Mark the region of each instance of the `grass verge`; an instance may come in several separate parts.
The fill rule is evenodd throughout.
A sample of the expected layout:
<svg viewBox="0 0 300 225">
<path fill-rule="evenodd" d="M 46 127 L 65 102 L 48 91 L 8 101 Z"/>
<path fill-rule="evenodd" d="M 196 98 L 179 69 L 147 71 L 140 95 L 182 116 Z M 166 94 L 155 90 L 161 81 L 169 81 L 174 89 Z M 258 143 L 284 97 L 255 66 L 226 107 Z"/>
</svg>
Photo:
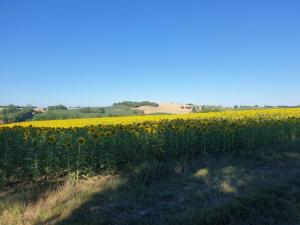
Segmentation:
<svg viewBox="0 0 300 225">
<path fill-rule="evenodd" d="M 105 174 L 83 179 L 78 184 L 70 181 L 53 184 L 23 184 L 5 189 L 0 192 L 0 224 L 7 225 L 14 224 L 53 224 L 57 225 L 70 224 L 112 224 L 116 225 L 121 224 L 181 224 L 194 225 L 198 224 L 209 225 L 253 225 L 288 225 L 299 224 L 300 206 L 300 179 L 298 175 L 300 171 L 300 143 L 292 143 L 287 145 L 258 150 L 251 154 L 235 156 L 231 155 L 204 156 L 188 161 L 160 161 L 146 163 L 125 173 Z"/>
</svg>

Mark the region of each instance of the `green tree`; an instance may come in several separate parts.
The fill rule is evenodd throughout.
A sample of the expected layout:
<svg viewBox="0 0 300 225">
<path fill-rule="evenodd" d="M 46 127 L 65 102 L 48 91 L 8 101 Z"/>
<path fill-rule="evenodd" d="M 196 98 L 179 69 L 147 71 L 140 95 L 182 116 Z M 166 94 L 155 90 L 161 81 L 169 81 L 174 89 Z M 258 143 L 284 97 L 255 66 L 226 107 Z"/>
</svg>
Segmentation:
<svg viewBox="0 0 300 225">
<path fill-rule="evenodd" d="M 18 108 L 17 112 L 15 109 L 15 107 L 9 107 L 9 109 L 7 110 L 2 110 L 3 123 L 7 123 L 22 122 L 27 120 L 32 119 L 34 110 L 35 109 L 31 106 L 26 106 L 26 107 L 22 109 Z"/>
<path fill-rule="evenodd" d="M 131 101 L 124 101 L 122 102 L 112 104 L 115 106 L 122 105 L 135 108 L 142 106 L 150 106 L 157 107 L 160 105 L 157 103 L 146 101 L 139 102 Z"/>
<path fill-rule="evenodd" d="M 14 105 L 8 105 L 7 107 L 3 108 L 3 111 L 2 109 L 1 114 L 15 113 L 19 111 L 19 107 Z"/>
<path fill-rule="evenodd" d="M 50 111 L 53 110 L 67 110 L 69 109 L 65 106 L 60 104 L 61 105 L 48 106 L 48 110 Z"/>
</svg>

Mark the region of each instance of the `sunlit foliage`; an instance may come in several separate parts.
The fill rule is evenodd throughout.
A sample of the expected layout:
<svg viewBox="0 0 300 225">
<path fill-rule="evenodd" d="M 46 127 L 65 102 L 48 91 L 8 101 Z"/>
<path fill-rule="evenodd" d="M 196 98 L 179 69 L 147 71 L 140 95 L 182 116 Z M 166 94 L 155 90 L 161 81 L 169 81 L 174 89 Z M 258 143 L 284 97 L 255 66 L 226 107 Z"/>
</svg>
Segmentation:
<svg viewBox="0 0 300 225">
<path fill-rule="evenodd" d="M 235 111 L 181 115 L 139 116 L 108 118 L 65 120 L 30 122 L 0 126 L 0 181 L 4 182 L 27 178 L 32 179 L 38 179 L 42 177 L 50 178 L 73 174 L 77 177 L 84 174 L 93 174 L 105 169 L 130 167 L 147 160 L 176 159 L 192 157 L 199 154 L 239 153 L 266 146 L 295 140 L 300 137 L 300 109 L 272 109 L 264 110 Z"/>
</svg>

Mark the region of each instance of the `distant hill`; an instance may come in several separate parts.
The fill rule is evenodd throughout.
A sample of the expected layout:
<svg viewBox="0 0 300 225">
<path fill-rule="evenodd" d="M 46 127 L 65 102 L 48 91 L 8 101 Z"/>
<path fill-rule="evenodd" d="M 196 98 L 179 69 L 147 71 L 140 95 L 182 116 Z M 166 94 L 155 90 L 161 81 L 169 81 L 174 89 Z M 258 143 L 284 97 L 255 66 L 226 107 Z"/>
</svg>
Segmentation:
<svg viewBox="0 0 300 225">
<path fill-rule="evenodd" d="M 135 108 L 137 108 L 143 106 L 147 106 L 158 107 L 159 105 L 158 103 L 146 101 L 137 102 L 135 101 L 122 101 L 124 102 L 114 103 L 113 106 L 117 106 L 121 105 L 130 107 Z"/>
<path fill-rule="evenodd" d="M 186 104 L 170 103 L 163 103 L 159 104 L 154 102 L 146 101 L 122 101 L 124 102 L 115 103 L 111 106 L 101 107 L 82 107 L 70 108 L 63 105 L 48 106 L 48 108 L 38 108 L 34 106 L 25 106 L 23 107 L 14 105 L 0 106 L 0 124 L 5 123 L 20 122 L 32 120 L 47 120 L 68 119 L 87 118 L 110 117 L 151 114 L 155 115 L 160 114 L 184 114 L 202 112 L 212 112 L 230 110 L 237 110 L 277 108 L 294 108 L 300 106 L 268 106 L 260 107 L 256 105 L 252 106 L 237 105 L 233 107 L 228 107 L 208 105 L 195 105 L 191 103 Z"/>
<path fill-rule="evenodd" d="M 115 106 L 99 107 L 87 107 L 64 109 L 48 110 L 47 112 L 36 114 L 33 118 L 33 120 L 48 120 L 65 119 L 86 118 L 110 117 L 115 116 L 123 116 L 138 115 L 142 115 L 143 111 L 138 109 L 123 105 L 113 105 Z"/>
<path fill-rule="evenodd" d="M 193 106 L 184 104 L 168 103 L 161 103 L 163 104 L 159 104 L 157 107 L 149 106 L 141 106 L 136 109 L 138 109 L 144 111 L 144 114 L 155 114 L 159 113 L 176 114 L 187 114 L 192 112 L 192 107 Z"/>
</svg>

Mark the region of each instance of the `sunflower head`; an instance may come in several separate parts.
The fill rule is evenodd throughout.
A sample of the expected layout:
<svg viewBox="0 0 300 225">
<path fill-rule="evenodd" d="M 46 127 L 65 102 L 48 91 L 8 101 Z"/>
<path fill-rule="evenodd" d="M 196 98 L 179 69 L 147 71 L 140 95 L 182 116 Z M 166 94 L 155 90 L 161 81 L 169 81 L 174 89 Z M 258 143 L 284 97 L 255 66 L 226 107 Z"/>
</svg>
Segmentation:
<svg viewBox="0 0 300 225">
<path fill-rule="evenodd" d="M 85 139 L 83 137 L 79 137 L 81 138 L 78 138 L 78 142 L 80 146 L 81 145 L 85 144 Z"/>
<path fill-rule="evenodd" d="M 50 143 L 55 143 L 55 136 L 51 136 L 47 137 L 47 142 Z"/>
<path fill-rule="evenodd" d="M 109 131 L 107 131 L 106 133 L 105 131 L 105 136 L 108 137 L 112 135 L 113 134 Z"/>
<path fill-rule="evenodd" d="M 70 142 L 68 142 L 64 145 L 68 148 L 72 148 L 70 147 L 72 146 Z"/>
</svg>

